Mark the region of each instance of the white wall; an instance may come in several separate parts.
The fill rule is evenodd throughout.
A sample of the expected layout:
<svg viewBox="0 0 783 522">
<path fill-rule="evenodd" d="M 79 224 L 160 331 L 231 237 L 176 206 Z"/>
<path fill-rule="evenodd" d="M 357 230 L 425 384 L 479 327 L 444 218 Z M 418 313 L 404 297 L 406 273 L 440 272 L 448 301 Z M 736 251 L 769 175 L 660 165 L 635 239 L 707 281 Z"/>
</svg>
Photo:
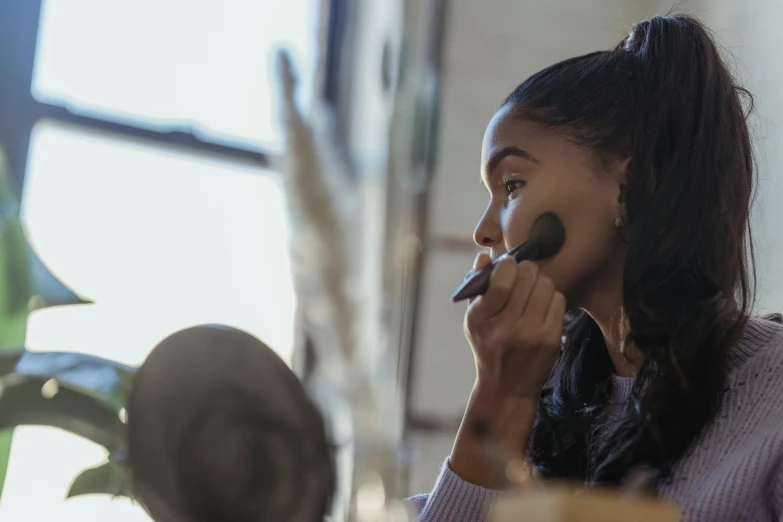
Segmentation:
<svg viewBox="0 0 783 522">
<path fill-rule="evenodd" d="M 428 490 L 451 446 L 456 427 L 473 382 L 474 373 L 472 357 L 462 334 L 462 306 L 450 304 L 448 296 L 469 268 L 476 251 L 471 245 L 472 229 L 486 206 L 486 195 L 478 180 L 481 141 L 485 126 L 501 101 L 515 86 L 537 70 L 567 57 L 612 46 L 621 39 L 635 21 L 666 12 L 672 4 L 653 0 L 596 0 L 589 2 L 515 0 L 455 0 L 449 6 L 445 52 L 445 73 L 438 173 L 431 194 L 429 237 L 413 359 L 411 410 L 414 416 L 441 421 L 438 429 L 412 431 L 412 462 L 409 488 L 412 492 Z M 706 19 L 739 60 L 740 71 L 757 96 L 759 117 L 757 128 L 761 174 L 759 210 L 754 221 L 758 247 L 760 272 L 759 299 L 761 308 L 783 310 L 783 272 L 774 261 L 783 258 L 783 232 L 778 225 L 783 217 L 783 191 L 774 174 L 783 160 L 779 129 L 773 122 L 783 122 L 783 102 L 776 92 L 783 78 L 783 63 L 775 59 L 778 31 L 775 25 L 783 9 L 769 1 L 754 0 L 742 7 L 732 0 L 706 1 L 707 6 L 694 2 L 680 2 L 683 7 Z"/>
</svg>

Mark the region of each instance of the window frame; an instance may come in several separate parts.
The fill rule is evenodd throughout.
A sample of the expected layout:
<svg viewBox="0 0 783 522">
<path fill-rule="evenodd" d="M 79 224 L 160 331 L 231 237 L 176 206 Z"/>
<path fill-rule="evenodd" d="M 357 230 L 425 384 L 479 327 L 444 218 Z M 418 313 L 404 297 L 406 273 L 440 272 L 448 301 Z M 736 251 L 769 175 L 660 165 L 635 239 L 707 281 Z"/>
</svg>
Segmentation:
<svg viewBox="0 0 783 522">
<path fill-rule="evenodd" d="M 175 146 L 181 150 L 221 156 L 225 159 L 250 162 L 273 172 L 274 154 L 264 150 L 254 151 L 204 140 L 186 129 L 169 132 L 163 132 L 74 113 L 63 107 L 46 104 L 35 100 L 32 94 L 32 86 L 42 5 L 44 0 L 3 0 L 0 4 L 0 143 L 5 149 L 10 170 L 20 196 L 24 181 L 32 132 L 36 124 L 43 119 L 77 125 L 93 131 L 108 132 L 120 137 L 143 140 L 160 145 Z M 343 0 L 314 0 L 314 7 L 324 19 L 316 36 L 319 66 L 313 85 L 315 96 L 329 104 L 336 104 L 335 92 L 338 79 L 339 60 L 335 59 L 342 41 L 346 16 Z"/>
</svg>

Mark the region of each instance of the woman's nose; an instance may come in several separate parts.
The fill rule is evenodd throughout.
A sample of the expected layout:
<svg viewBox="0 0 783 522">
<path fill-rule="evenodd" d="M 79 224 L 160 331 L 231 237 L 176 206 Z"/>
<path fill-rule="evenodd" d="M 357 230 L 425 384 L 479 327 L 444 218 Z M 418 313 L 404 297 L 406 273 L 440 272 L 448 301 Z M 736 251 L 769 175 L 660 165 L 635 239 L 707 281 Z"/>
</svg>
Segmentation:
<svg viewBox="0 0 783 522">
<path fill-rule="evenodd" d="M 502 236 L 499 222 L 495 217 L 490 214 L 489 209 L 487 209 L 474 230 L 473 239 L 478 246 L 486 248 L 490 248 L 502 242 Z"/>
</svg>

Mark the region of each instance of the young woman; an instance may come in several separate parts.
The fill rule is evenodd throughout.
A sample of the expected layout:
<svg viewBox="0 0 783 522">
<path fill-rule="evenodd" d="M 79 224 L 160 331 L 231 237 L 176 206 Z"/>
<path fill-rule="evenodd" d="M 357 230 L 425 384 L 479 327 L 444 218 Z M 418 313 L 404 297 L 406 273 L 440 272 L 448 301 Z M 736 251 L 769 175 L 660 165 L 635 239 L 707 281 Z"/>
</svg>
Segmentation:
<svg viewBox="0 0 783 522">
<path fill-rule="evenodd" d="M 531 76 L 508 97 L 487 127 L 482 150 L 482 180 L 490 194 L 489 206 L 475 229 L 475 242 L 488 250 L 475 262 L 478 269 L 527 238 L 534 220 L 545 211 L 557 212 L 566 229 L 566 241 L 560 253 L 548 262 L 499 263 L 486 294 L 470 302 L 464 328 L 476 359 L 477 378 L 454 448 L 432 493 L 410 499 L 423 521 L 483 521 L 501 481 L 488 461 L 476 424 L 512 456 L 530 462 L 534 480 L 567 479 L 590 484 L 617 485 L 642 465 L 655 471 L 653 487 L 665 498 L 682 504 L 688 521 L 783 521 L 783 327 L 749 316 L 754 285 L 749 233 L 749 215 L 754 183 L 753 156 L 747 123 L 751 97 L 733 79 L 708 31 L 694 18 L 667 15 L 639 23 L 616 48 L 566 60 Z M 561 345 L 565 311 L 571 311 Z"/>
</svg>

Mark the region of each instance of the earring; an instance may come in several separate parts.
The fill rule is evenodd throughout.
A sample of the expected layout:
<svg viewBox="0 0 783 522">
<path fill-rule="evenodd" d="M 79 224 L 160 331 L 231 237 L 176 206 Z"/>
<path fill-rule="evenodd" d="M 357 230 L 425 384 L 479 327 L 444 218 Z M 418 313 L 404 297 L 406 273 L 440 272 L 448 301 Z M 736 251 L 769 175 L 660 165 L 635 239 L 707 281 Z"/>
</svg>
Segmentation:
<svg viewBox="0 0 783 522">
<path fill-rule="evenodd" d="M 617 217 L 614 221 L 614 226 L 619 229 L 623 228 L 625 224 L 625 222 L 621 217 Z"/>
</svg>

